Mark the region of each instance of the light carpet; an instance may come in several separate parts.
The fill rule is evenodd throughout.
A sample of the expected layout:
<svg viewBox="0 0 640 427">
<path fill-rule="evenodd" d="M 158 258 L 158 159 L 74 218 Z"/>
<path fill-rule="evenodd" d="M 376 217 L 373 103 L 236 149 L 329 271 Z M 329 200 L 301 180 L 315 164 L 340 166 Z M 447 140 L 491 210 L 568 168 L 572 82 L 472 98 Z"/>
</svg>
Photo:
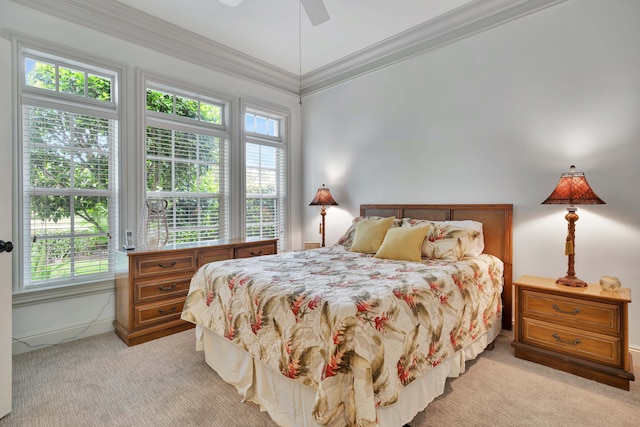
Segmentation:
<svg viewBox="0 0 640 427">
<path fill-rule="evenodd" d="M 272 427 L 274 423 L 252 403 L 243 403 L 233 387 L 223 382 L 205 362 L 203 353 L 195 351 L 193 329 L 133 347 L 127 347 L 113 332 L 14 356 L 13 383 L 13 411 L 0 421 L 0 427 L 62 426 L 157 426 Z M 461 377 L 447 381 L 445 393 L 434 401 L 411 422 L 411 427 L 442 426 L 640 426 L 640 385 L 632 382 L 630 391 L 621 390 L 513 357 L 511 345 L 512 335 L 506 333 L 499 336 L 494 350 L 482 353 L 476 360 L 467 362 L 467 371 Z"/>
</svg>

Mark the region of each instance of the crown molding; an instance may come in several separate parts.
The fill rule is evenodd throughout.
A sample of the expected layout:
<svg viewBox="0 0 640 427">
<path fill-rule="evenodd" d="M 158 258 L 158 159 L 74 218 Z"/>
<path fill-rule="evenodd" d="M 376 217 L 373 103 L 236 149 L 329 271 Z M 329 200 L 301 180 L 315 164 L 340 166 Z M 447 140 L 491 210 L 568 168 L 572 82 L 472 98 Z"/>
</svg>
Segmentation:
<svg viewBox="0 0 640 427">
<path fill-rule="evenodd" d="M 357 77 L 464 38 L 566 1 L 567 0 L 479 0 L 460 7 L 367 48 L 303 75 L 302 80 L 302 96 L 308 95 L 326 88 Z"/>
<path fill-rule="evenodd" d="M 302 89 L 299 76 L 165 21 L 113 0 L 9 0 L 16 3 L 39 11 L 166 54 L 191 63 L 246 79 L 292 94 L 305 96 L 414 56 L 568 0 L 476 0 L 388 39 L 306 74 L 302 76 Z"/>
<path fill-rule="evenodd" d="M 160 52 L 191 63 L 239 77 L 245 78 L 274 88 L 282 91 L 298 95 L 300 87 L 299 76 L 187 30 L 114 0 L 10 0 L 13 2 L 71 22 Z"/>
</svg>

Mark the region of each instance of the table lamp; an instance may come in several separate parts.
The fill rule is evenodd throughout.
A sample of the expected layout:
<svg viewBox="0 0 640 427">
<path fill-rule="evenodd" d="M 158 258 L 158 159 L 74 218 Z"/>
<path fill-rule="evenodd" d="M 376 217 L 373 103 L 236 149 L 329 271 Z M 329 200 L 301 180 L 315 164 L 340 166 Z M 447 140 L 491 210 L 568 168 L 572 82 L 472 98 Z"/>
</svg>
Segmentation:
<svg viewBox="0 0 640 427">
<path fill-rule="evenodd" d="M 321 206 L 321 215 L 320 234 L 322 235 L 321 246 L 325 248 L 325 221 L 326 211 L 325 206 L 330 205 L 339 205 L 332 196 L 329 189 L 324 186 L 324 184 L 318 189 L 316 194 L 309 206 Z"/>
<path fill-rule="evenodd" d="M 586 282 L 576 277 L 574 268 L 575 256 L 575 222 L 578 220 L 577 209 L 574 205 L 585 204 L 606 204 L 594 192 L 589 185 L 583 172 L 575 172 L 575 165 L 571 165 L 570 172 L 561 174 L 561 177 L 556 187 L 551 194 L 542 204 L 568 204 L 567 210 L 568 212 L 565 217 L 568 223 L 568 234 L 566 238 L 565 253 L 568 257 L 568 270 L 566 276 L 557 279 L 556 283 L 574 287 L 583 287 L 588 286 Z"/>
</svg>

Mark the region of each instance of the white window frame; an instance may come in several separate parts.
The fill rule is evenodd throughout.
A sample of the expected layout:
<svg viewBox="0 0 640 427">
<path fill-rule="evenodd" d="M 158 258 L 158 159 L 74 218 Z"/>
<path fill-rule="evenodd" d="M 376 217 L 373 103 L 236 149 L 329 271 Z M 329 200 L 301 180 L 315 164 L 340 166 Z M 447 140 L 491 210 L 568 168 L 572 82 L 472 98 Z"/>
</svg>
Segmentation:
<svg viewBox="0 0 640 427">
<path fill-rule="evenodd" d="M 253 143 L 277 148 L 283 150 L 284 176 L 277 178 L 281 183 L 283 188 L 280 189 L 278 208 L 278 222 L 280 229 L 276 236 L 278 240 L 278 252 L 286 252 L 290 245 L 290 167 L 289 156 L 290 114 L 288 110 L 279 108 L 262 102 L 242 99 L 241 103 L 239 123 L 240 133 L 240 161 L 242 165 L 241 170 L 241 208 L 242 228 L 241 235 L 246 236 L 247 225 L 246 220 L 246 143 Z M 270 119 L 279 121 L 278 136 L 270 136 L 246 131 L 245 118 L 247 113 L 255 114 Z"/>
<path fill-rule="evenodd" d="M 14 230 L 22 247 L 14 253 L 14 302 L 23 302 L 44 300 L 87 292 L 96 292 L 113 287 L 113 276 L 115 269 L 113 251 L 118 245 L 121 193 L 119 188 L 120 178 L 120 145 L 125 125 L 122 102 L 125 83 L 126 67 L 87 55 L 20 37 L 12 36 L 13 54 L 14 61 L 13 78 L 15 93 L 14 140 L 17 144 L 14 153 L 15 190 L 14 205 Z M 117 128 L 115 132 L 112 158 L 113 162 L 109 168 L 109 182 L 108 259 L 108 271 L 101 273 L 76 276 L 46 281 L 32 285 L 25 283 L 28 275 L 24 273 L 30 266 L 31 227 L 28 220 L 29 212 L 25 210 L 25 200 L 28 196 L 24 183 L 28 165 L 23 159 L 23 151 L 25 142 L 23 138 L 23 109 L 25 105 L 63 110 L 73 113 L 86 114 L 113 120 Z M 94 73 L 111 78 L 111 102 L 97 100 L 56 91 L 27 86 L 25 74 L 25 57 L 27 57 L 89 73 Z M 86 195 L 91 192 L 80 191 Z M 88 82 L 85 78 L 85 90 Z"/>
<path fill-rule="evenodd" d="M 142 234 L 140 227 L 142 226 L 142 204 L 146 198 L 164 198 L 169 199 L 180 196 L 179 192 L 161 192 L 149 195 L 147 191 L 147 173 L 146 169 L 147 157 L 146 148 L 147 126 L 161 125 L 176 130 L 198 133 L 220 138 L 225 146 L 221 161 L 220 167 L 224 169 L 222 174 L 226 182 L 221 183 L 221 190 L 218 195 L 220 210 L 219 225 L 220 223 L 219 240 L 228 239 L 232 236 L 230 207 L 232 195 L 230 182 L 232 166 L 231 157 L 232 138 L 231 133 L 231 113 L 234 104 L 232 98 L 207 90 L 191 86 L 182 82 L 160 76 L 140 70 L 139 75 L 140 86 L 139 99 L 140 111 L 139 115 L 140 165 L 139 188 L 143 198 L 137 207 L 138 227 L 138 235 Z M 146 88 L 175 94 L 200 101 L 222 105 L 222 124 L 216 124 L 168 114 L 146 110 Z M 142 241 L 140 246 L 145 246 Z"/>
</svg>

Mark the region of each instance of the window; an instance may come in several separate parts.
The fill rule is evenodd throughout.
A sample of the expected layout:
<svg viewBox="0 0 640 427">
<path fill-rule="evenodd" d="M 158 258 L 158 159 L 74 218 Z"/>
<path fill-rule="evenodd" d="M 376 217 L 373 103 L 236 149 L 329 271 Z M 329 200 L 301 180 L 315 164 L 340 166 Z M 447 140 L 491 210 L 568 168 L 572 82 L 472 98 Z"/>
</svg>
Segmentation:
<svg viewBox="0 0 640 427">
<path fill-rule="evenodd" d="M 113 250 L 118 223 L 118 168 L 117 159 L 119 116 L 119 108 L 117 100 L 118 71 L 25 48 L 21 48 L 20 104 L 21 112 L 22 217 L 23 250 L 21 260 L 23 265 L 22 290 L 82 283 L 113 278 Z"/>
<path fill-rule="evenodd" d="M 247 238 L 279 238 L 278 251 L 286 250 L 287 199 L 286 182 L 286 171 L 285 116 L 272 113 L 253 107 L 247 107 L 244 114 L 245 134 L 245 234 Z"/>
<path fill-rule="evenodd" d="M 146 80 L 146 123 L 145 128 L 146 198 L 151 199 L 164 199 L 168 202 L 167 215 L 169 230 L 169 243 L 181 243 L 225 239 L 229 237 L 228 207 L 229 203 L 229 136 L 227 128 L 228 102 L 155 81 Z"/>
</svg>

